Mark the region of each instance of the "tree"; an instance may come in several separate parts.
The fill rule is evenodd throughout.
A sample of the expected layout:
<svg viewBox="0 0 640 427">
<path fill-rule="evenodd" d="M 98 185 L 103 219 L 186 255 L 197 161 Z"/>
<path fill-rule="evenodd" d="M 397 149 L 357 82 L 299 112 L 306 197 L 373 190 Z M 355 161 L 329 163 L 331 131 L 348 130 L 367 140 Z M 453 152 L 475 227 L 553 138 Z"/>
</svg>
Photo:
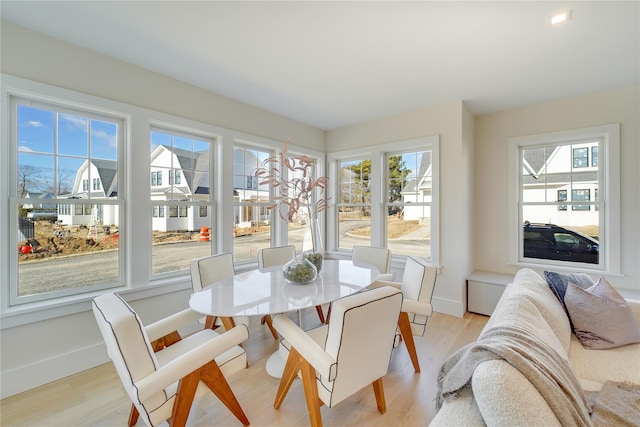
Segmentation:
<svg viewBox="0 0 640 427">
<path fill-rule="evenodd" d="M 22 198 L 26 196 L 30 191 L 32 192 L 37 190 L 39 186 L 39 169 L 32 165 L 20 165 L 18 169 L 18 197 Z"/>
<path fill-rule="evenodd" d="M 396 155 L 389 158 L 389 197 L 388 201 L 391 203 L 403 200 L 402 199 L 402 192 L 406 183 L 406 178 L 412 171 L 406 168 L 401 155 Z"/>
</svg>

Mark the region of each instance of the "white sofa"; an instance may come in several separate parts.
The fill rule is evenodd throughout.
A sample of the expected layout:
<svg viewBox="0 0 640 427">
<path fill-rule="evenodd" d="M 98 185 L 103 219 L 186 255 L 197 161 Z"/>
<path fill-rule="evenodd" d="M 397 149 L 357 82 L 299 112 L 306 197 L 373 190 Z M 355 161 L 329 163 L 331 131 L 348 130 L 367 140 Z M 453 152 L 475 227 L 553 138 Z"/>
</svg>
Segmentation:
<svg viewBox="0 0 640 427">
<path fill-rule="evenodd" d="M 557 351 L 560 356 L 567 360 L 583 391 L 599 391 L 606 381 L 631 383 L 640 386 L 640 344 L 632 344 L 605 350 L 586 350 L 571 330 L 569 319 L 563 307 L 543 278 L 531 269 L 522 269 L 516 275 L 513 282 L 507 286 L 494 312 L 480 335 L 479 340 L 490 329 L 496 326 L 515 326 L 532 331 L 537 339 Z M 560 422 L 544 398 L 525 376 L 504 360 L 490 360 L 479 363 L 473 372 L 470 386 L 461 389 L 455 398 L 445 400 L 430 425 L 434 427 L 443 426 L 561 426 Z M 640 323 L 640 303 L 628 301 L 636 321 Z"/>
</svg>

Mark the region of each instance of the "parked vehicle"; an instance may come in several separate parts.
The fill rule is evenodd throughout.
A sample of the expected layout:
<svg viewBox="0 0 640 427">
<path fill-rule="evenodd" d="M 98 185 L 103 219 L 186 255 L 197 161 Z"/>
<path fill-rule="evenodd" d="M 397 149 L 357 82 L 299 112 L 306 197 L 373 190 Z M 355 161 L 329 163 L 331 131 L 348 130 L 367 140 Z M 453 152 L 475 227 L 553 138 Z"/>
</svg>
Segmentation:
<svg viewBox="0 0 640 427">
<path fill-rule="evenodd" d="M 58 213 L 55 211 L 33 211 L 28 213 L 27 214 L 27 218 L 35 220 L 45 220 L 56 221 L 58 218 Z"/>
<path fill-rule="evenodd" d="M 579 232 L 552 224 L 532 224 L 527 221 L 524 225 L 523 233 L 524 249 L 524 257 L 528 258 L 532 258 L 578 262 L 597 264 L 599 263 L 599 242 L 595 239 Z"/>
</svg>

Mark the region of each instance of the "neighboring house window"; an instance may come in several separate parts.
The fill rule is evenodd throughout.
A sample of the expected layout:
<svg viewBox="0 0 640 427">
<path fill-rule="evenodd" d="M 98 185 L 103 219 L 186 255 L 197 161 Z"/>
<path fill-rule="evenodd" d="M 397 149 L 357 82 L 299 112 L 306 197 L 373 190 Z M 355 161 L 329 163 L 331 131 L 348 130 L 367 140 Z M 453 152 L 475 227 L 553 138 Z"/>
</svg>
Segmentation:
<svg viewBox="0 0 640 427">
<path fill-rule="evenodd" d="M 533 264 L 544 268 L 562 265 L 574 266 L 581 269 L 603 270 L 609 273 L 619 273 L 619 236 L 619 125 L 608 125 L 562 132 L 513 138 L 509 141 L 510 158 L 513 163 L 510 196 L 517 210 L 510 212 L 510 262 L 520 265 Z M 599 164 L 598 152 L 608 154 Z M 588 162 L 589 151 L 592 155 L 591 168 Z"/>
<path fill-rule="evenodd" d="M 204 218 L 208 216 L 208 207 L 206 206 L 200 206 L 199 209 L 199 217 Z"/>
<path fill-rule="evenodd" d="M 213 243 L 195 245 L 189 258 L 179 259 L 168 268 L 162 260 L 170 254 L 168 246 L 162 244 L 169 235 L 187 231 L 194 234 L 204 227 L 212 228 L 212 216 L 203 216 L 198 213 L 214 205 L 211 188 L 213 175 L 212 160 L 214 138 L 199 135 L 197 131 L 190 133 L 183 130 L 178 132 L 170 129 L 152 128 L 151 134 L 150 157 L 151 179 L 150 197 L 152 205 L 152 273 L 156 275 L 160 274 L 168 276 L 183 273 L 188 270 L 190 259 L 211 254 Z M 166 172 L 168 179 L 168 187 L 162 187 L 162 176 Z M 182 185 L 182 175 L 186 178 Z M 168 211 L 165 217 L 165 205 Z"/>
<path fill-rule="evenodd" d="M 562 202 L 568 201 L 567 200 L 567 190 L 558 190 L 558 194 L 557 201 Z M 561 211 L 566 211 L 567 209 L 567 205 L 558 205 L 558 210 Z"/>
<path fill-rule="evenodd" d="M 234 220 L 234 260 L 238 262 L 244 262 L 256 259 L 257 249 L 271 246 L 272 234 L 272 220 L 277 218 L 277 212 L 271 213 L 269 209 L 272 200 L 269 185 L 265 184 L 259 185 L 254 173 L 264 159 L 268 158 L 272 154 L 268 151 L 257 147 L 236 145 L 233 149 L 233 170 Z"/>
<path fill-rule="evenodd" d="M 10 198 L 12 228 L 17 229 L 22 205 L 31 202 L 24 196 L 30 192 L 46 192 L 53 196 L 47 201 L 56 213 L 59 206 L 67 206 L 62 212 L 71 212 L 71 204 L 75 213 L 81 212 L 88 198 L 91 206 L 96 206 L 96 215 L 78 222 L 73 218 L 58 218 L 68 225 L 82 225 L 94 230 L 104 223 L 118 224 L 124 211 L 123 190 L 115 197 L 95 197 L 87 192 L 89 182 L 99 182 L 99 172 L 107 170 L 114 186 L 123 183 L 118 174 L 119 152 L 123 144 L 125 122 L 123 118 L 82 109 L 62 101 L 32 99 L 10 96 L 10 126 L 12 167 L 17 173 L 11 177 Z M 87 235 L 86 229 L 73 236 L 84 245 L 90 238 L 99 243 L 81 259 L 74 257 L 65 258 L 64 268 L 53 267 L 55 261 L 46 254 L 55 252 L 48 239 L 54 237 L 54 224 L 48 221 L 37 221 L 39 256 L 30 258 L 28 254 L 12 256 L 9 305 L 13 305 L 88 292 L 120 285 L 124 277 L 121 259 L 124 250 L 116 244 L 101 244 L 105 236 Z M 103 263 L 108 255 L 110 268 L 87 271 L 86 263 Z M 11 242 L 11 247 L 17 247 L 18 242 Z M 102 248 L 111 250 L 109 256 Z"/>
<path fill-rule="evenodd" d="M 93 190 L 100 190 L 101 188 L 101 182 L 99 178 L 93 178 Z"/>
<path fill-rule="evenodd" d="M 590 201 L 590 189 L 573 189 L 572 192 L 572 201 Z M 586 211 L 590 210 L 590 204 L 582 204 L 580 205 L 572 205 L 572 210 L 577 211 Z"/>
<path fill-rule="evenodd" d="M 330 154 L 330 181 L 334 183 L 334 191 L 329 202 L 330 210 L 328 221 L 328 250 L 349 251 L 356 245 L 367 245 L 390 248 L 394 256 L 413 256 L 426 259 L 435 264 L 439 263 L 438 202 L 439 138 L 438 135 L 366 147 L 362 149 Z"/>
<path fill-rule="evenodd" d="M 593 146 L 592 148 L 591 146 L 591 157 L 592 167 L 598 167 L 598 148 L 597 146 Z"/>
<path fill-rule="evenodd" d="M 174 183 L 177 185 L 181 184 L 181 174 L 179 170 L 169 170 L 169 185 L 174 185 Z"/>
<path fill-rule="evenodd" d="M 75 206 L 74 204 L 74 214 L 79 216 L 82 215 L 83 215 L 83 205 L 76 204 Z"/>
<path fill-rule="evenodd" d="M 589 166 L 588 156 L 589 148 L 585 147 L 578 148 L 573 148 L 573 168 L 584 168 Z"/>
</svg>

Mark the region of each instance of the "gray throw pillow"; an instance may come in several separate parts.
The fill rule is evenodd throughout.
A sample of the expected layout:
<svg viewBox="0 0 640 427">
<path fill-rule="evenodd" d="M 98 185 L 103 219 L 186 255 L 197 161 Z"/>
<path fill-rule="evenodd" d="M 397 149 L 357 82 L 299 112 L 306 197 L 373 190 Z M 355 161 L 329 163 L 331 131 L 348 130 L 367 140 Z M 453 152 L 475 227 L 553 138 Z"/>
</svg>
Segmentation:
<svg viewBox="0 0 640 427">
<path fill-rule="evenodd" d="M 565 296 L 565 303 L 575 330 L 576 335 L 584 347 L 590 349 L 607 349 L 640 342 L 640 330 L 630 307 L 624 299 L 606 279 L 602 278 L 596 284 L 587 289 L 583 289 L 572 283 L 568 284 Z"/>
<path fill-rule="evenodd" d="M 590 276 L 584 273 L 572 273 L 574 274 L 544 271 L 544 276 L 548 285 L 563 307 L 570 321 L 572 333 L 574 330 L 564 299 L 567 288 L 569 282 L 573 283 L 581 288 L 586 289 L 594 285 L 595 283 Z"/>
</svg>

